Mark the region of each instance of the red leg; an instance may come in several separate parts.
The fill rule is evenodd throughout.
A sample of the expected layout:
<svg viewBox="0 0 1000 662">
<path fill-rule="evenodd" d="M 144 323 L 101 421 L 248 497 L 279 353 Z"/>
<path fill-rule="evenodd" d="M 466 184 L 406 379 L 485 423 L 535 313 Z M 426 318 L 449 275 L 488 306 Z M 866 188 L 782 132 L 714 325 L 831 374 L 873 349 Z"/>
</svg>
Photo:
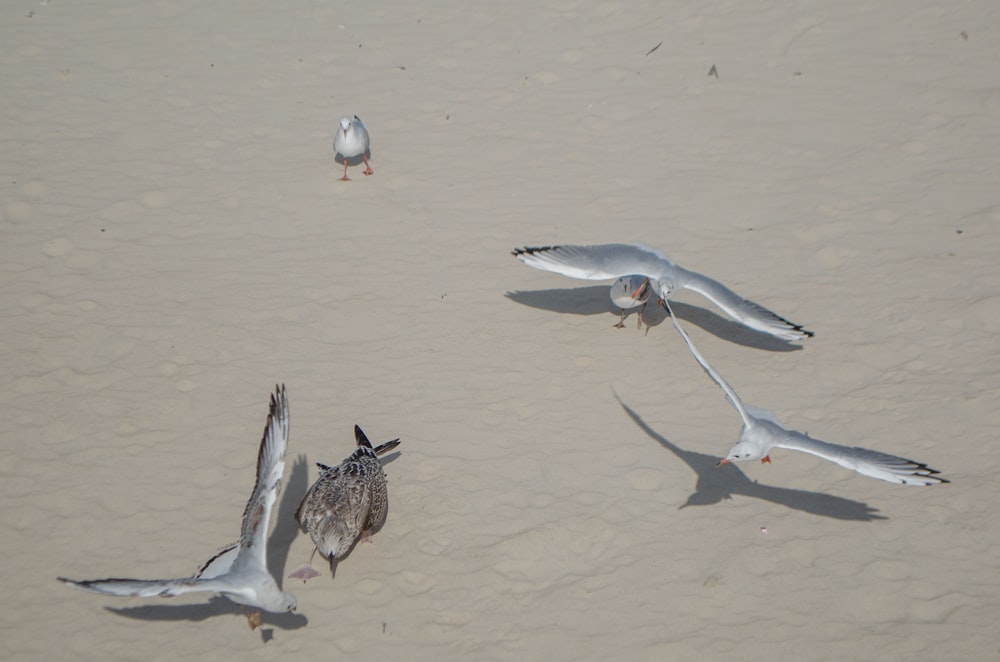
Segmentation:
<svg viewBox="0 0 1000 662">
<path fill-rule="evenodd" d="M 363 159 L 366 166 L 366 170 L 363 173 L 365 176 L 374 174 L 374 172 L 370 166 L 365 156 L 363 156 Z"/>
<path fill-rule="evenodd" d="M 344 172 L 343 177 L 339 179 L 342 181 L 350 181 L 350 180 L 347 175 L 347 168 L 348 166 L 346 156 L 344 159 Z"/>
</svg>

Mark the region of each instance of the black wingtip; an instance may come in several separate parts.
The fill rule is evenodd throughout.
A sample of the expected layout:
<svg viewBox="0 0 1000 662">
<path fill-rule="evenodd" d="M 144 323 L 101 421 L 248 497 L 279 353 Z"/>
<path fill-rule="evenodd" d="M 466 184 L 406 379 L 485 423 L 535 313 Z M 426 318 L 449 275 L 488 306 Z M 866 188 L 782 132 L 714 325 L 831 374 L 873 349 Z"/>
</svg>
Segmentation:
<svg viewBox="0 0 1000 662">
<path fill-rule="evenodd" d="M 515 248 L 511 254 L 516 257 L 522 255 L 529 255 L 556 249 L 559 246 L 553 245 L 545 246 Z"/>
<path fill-rule="evenodd" d="M 932 468 L 924 463 L 906 459 L 905 461 L 912 465 L 912 470 L 910 474 L 915 477 L 937 481 L 937 483 L 929 483 L 926 485 L 931 485 L 941 483 L 950 483 L 951 481 L 938 475 L 940 471 Z"/>
<path fill-rule="evenodd" d="M 769 313 L 796 332 L 801 333 L 807 337 L 810 338 L 814 337 L 814 332 L 806 329 L 801 325 L 791 321 L 769 310 L 764 309 Z"/>
<path fill-rule="evenodd" d="M 357 424 L 355 426 L 355 433 L 356 441 L 358 446 L 363 446 L 369 448 L 373 448 L 370 442 L 365 434 Z"/>
<path fill-rule="evenodd" d="M 373 449 L 376 455 L 380 456 L 385 454 L 394 449 L 401 443 L 399 438 L 389 441 L 384 443 L 378 446 Z"/>
<path fill-rule="evenodd" d="M 287 398 L 285 383 L 277 384 L 276 382 L 274 391 L 270 396 L 270 407 L 268 425 L 270 425 L 270 419 L 277 416 L 280 410 L 281 404 L 285 402 Z"/>
</svg>

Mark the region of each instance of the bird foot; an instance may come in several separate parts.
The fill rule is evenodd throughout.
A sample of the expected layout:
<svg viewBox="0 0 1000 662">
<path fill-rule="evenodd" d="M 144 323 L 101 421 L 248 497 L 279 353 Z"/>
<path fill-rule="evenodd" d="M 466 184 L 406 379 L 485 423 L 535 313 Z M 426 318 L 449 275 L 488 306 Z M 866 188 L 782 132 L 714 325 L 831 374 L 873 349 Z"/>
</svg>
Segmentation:
<svg viewBox="0 0 1000 662">
<path fill-rule="evenodd" d="M 367 176 L 370 175 L 374 174 L 374 171 L 369 167 L 368 166 L 364 172 L 363 170 L 363 174 Z"/>
<path fill-rule="evenodd" d="M 769 455 L 765 455 L 761 460 L 761 464 L 769 464 L 771 463 L 771 459 Z"/>
<path fill-rule="evenodd" d="M 340 178 L 340 181 L 351 181 L 351 179 L 345 174 L 344 176 Z"/>
<path fill-rule="evenodd" d="M 247 614 L 248 625 L 251 631 L 255 630 L 257 628 L 261 626 L 262 620 L 262 615 L 260 611 Z"/>
<path fill-rule="evenodd" d="M 308 564 L 307 564 L 291 573 L 288 577 L 295 579 L 301 579 L 305 583 L 311 578 L 320 576 L 320 573 L 314 569 Z"/>
</svg>

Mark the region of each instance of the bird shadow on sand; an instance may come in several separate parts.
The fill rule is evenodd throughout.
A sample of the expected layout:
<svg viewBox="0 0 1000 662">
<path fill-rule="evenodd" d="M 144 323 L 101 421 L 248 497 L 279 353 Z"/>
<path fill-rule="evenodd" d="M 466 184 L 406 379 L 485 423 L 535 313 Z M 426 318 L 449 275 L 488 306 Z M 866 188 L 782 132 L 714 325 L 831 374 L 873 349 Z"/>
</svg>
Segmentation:
<svg viewBox="0 0 1000 662">
<path fill-rule="evenodd" d="M 308 620 L 304 615 L 297 613 L 274 614 L 234 603 L 219 595 L 214 595 L 206 603 L 182 605 L 152 605 L 132 607 L 105 607 L 106 610 L 117 615 L 139 620 L 156 621 L 178 621 L 185 620 L 195 622 L 225 615 L 248 617 L 252 613 L 260 613 L 261 619 L 258 627 L 263 643 L 269 642 L 274 636 L 274 628 L 285 630 L 300 629 L 308 624 Z"/>
<path fill-rule="evenodd" d="M 309 623 L 304 615 L 297 613 L 276 614 L 237 604 L 219 595 L 214 595 L 204 604 L 164 604 L 129 607 L 104 607 L 107 611 L 129 618 L 153 621 L 202 621 L 215 616 L 228 615 L 244 616 L 260 611 L 261 621 L 259 628 L 263 643 L 271 640 L 274 635 L 273 627 L 288 630 L 300 629 Z M 293 464 L 282 496 L 272 517 L 276 520 L 276 525 L 268 541 L 268 569 L 281 587 L 283 574 L 291 543 L 299 532 L 294 516 L 295 511 L 307 487 L 308 467 L 305 455 L 299 455 Z"/>
<path fill-rule="evenodd" d="M 803 490 L 764 485 L 750 479 L 743 471 L 732 463 L 718 467 L 718 457 L 682 449 L 649 427 L 642 418 L 615 394 L 617 400 L 626 413 L 640 429 L 688 465 L 698 477 L 695 490 L 680 507 L 713 505 L 736 495 L 759 499 L 812 514 L 841 520 L 864 521 L 884 520 L 888 518 L 877 514 L 878 510 L 869 506 L 865 503 L 831 495 Z"/>
<path fill-rule="evenodd" d="M 610 313 L 616 319 L 621 311 L 611 302 L 609 295 L 609 284 L 571 288 L 508 292 L 504 295 L 514 302 L 531 307 L 565 314 L 588 315 L 601 315 Z M 800 351 L 803 347 L 749 329 L 708 309 L 671 300 L 670 305 L 678 317 L 718 337 L 740 345 L 768 351 L 781 352 Z M 656 328 L 668 318 L 665 310 L 651 296 L 643 314 L 643 322 L 652 328 Z M 636 328 L 638 308 L 626 312 L 625 328 Z"/>
</svg>

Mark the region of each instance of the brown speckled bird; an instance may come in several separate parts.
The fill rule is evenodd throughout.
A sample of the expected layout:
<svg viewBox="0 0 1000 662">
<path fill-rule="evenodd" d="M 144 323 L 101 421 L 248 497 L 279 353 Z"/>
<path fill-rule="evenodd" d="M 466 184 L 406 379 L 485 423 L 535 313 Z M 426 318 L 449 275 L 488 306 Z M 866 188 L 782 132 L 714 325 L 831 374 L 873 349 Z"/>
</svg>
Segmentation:
<svg viewBox="0 0 1000 662">
<path fill-rule="evenodd" d="M 310 535 L 316 547 L 307 563 L 288 576 L 305 581 L 320 574 L 310 566 L 316 551 L 329 560 L 332 575 L 338 561 L 346 555 L 359 537 L 368 538 L 372 531 L 383 524 L 387 511 L 387 482 L 379 457 L 397 447 L 401 441 L 395 439 L 373 448 L 363 431 L 356 424 L 355 433 L 358 448 L 338 466 L 333 467 L 319 463 L 320 475 L 306 493 L 295 515 L 297 521 Z"/>
</svg>

